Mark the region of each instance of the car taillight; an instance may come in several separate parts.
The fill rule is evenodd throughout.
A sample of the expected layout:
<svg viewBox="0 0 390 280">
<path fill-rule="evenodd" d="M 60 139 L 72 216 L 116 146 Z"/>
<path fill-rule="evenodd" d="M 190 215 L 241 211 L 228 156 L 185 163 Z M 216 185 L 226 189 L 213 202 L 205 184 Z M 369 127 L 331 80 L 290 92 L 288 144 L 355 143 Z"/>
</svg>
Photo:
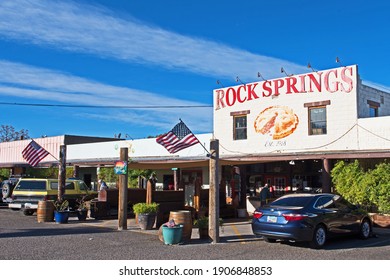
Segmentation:
<svg viewBox="0 0 390 280">
<path fill-rule="evenodd" d="M 253 218 L 260 219 L 262 217 L 263 213 L 258 211 L 255 211 L 253 214 Z"/>
<path fill-rule="evenodd" d="M 282 214 L 283 217 L 288 221 L 297 221 L 302 220 L 307 217 L 308 217 L 308 215 L 300 214 L 295 214 L 291 213 L 289 214 Z"/>
</svg>

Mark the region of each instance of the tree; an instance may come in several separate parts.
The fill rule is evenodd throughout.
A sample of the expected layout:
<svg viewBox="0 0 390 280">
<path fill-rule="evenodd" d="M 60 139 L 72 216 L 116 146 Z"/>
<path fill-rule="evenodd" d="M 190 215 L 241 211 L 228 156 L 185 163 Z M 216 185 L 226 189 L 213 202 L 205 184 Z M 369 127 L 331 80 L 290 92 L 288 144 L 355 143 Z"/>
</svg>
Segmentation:
<svg viewBox="0 0 390 280">
<path fill-rule="evenodd" d="M 378 164 L 372 169 L 364 170 L 356 159 L 354 162 L 346 163 L 343 161 L 339 161 L 332 170 L 332 179 L 337 192 L 343 196 L 349 201 L 355 204 L 360 204 L 368 210 L 376 209 L 381 213 L 390 213 L 390 163 L 385 162 Z"/>
<path fill-rule="evenodd" d="M 369 195 L 367 191 L 367 182 L 365 182 L 369 179 L 365 176 L 366 174 L 362 167 L 360 165 L 358 160 L 354 160 L 356 161 L 350 163 L 346 163 L 343 161 L 339 161 L 334 167 L 331 172 L 333 183 L 338 193 L 342 194 L 347 200 L 354 204 L 369 205 Z"/>
<path fill-rule="evenodd" d="M 23 129 L 19 131 L 16 131 L 14 127 L 10 125 L 1 125 L 0 128 L 0 142 L 8 142 L 16 140 L 25 139 L 29 139 L 28 130 Z"/>
<path fill-rule="evenodd" d="M 138 177 L 140 176 L 149 179 L 149 178 L 153 172 L 153 170 L 128 169 L 128 183 L 129 187 L 133 187 L 134 188 L 138 187 Z M 112 183 L 117 181 L 119 176 L 114 173 L 114 168 L 112 167 L 101 167 L 99 173 L 99 178 L 100 178 L 107 182 L 111 182 Z"/>
</svg>

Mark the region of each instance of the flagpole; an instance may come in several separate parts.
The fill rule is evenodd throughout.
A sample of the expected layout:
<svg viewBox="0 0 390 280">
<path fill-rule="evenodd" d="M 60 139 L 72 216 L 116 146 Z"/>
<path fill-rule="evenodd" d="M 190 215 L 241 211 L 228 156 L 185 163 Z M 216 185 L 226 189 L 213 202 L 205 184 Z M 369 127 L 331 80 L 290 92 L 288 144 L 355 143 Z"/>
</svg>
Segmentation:
<svg viewBox="0 0 390 280">
<path fill-rule="evenodd" d="M 211 156 L 210 155 L 210 153 L 206 148 L 201 142 L 195 135 L 188 127 L 182 120 L 183 119 L 179 118 L 180 122 L 183 122 L 183 123 L 187 128 L 195 137 L 198 141 L 199 143 L 204 149 L 207 153 L 207 157 Z"/>
</svg>

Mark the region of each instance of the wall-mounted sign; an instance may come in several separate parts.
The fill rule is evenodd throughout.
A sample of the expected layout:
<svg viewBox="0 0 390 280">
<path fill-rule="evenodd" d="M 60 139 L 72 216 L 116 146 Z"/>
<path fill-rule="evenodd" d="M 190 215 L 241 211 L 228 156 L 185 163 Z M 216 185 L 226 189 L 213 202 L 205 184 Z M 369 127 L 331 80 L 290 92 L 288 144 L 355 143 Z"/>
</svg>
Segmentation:
<svg viewBox="0 0 390 280">
<path fill-rule="evenodd" d="M 122 175 L 128 174 L 127 173 L 127 162 L 121 161 L 116 161 L 114 169 L 115 174 Z"/>
</svg>

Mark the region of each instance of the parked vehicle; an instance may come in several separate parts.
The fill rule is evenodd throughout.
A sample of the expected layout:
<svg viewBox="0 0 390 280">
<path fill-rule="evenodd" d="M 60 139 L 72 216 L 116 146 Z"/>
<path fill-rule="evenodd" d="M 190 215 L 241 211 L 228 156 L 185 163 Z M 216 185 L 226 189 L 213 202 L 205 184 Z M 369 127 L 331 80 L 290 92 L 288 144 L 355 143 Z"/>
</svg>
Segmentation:
<svg viewBox="0 0 390 280">
<path fill-rule="evenodd" d="M 51 200 L 55 201 L 57 199 L 58 189 L 58 180 L 54 179 L 23 178 L 19 180 L 18 184 L 15 187 L 12 196 L 12 202 L 8 204 L 10 209 L 17 210 L 22 209 L 25 215 L 32 215 L 37 210 L 39 201 L 47 200 Z M 72 209 L 76 209 L 77 201 L 86 196 L 92 198 L 97 197 L 98 192 L 89 190 L 84 181 L 76 179 L 67 179 L 65 185 L 65 190 L 63 198 L 69 201 L 69 207 Z"/>
<path fill-rule="evenodd" d="M 328 237 L 349 234 L 359 235 L 361 238 L 366 239 L 371 235 L 372 229 L 372 222 L 368 214 L 362 209 L 345 201 L 342 197 L 336 194 L 323 193 L 321 194 L 296 194 L 286 195 L 274 201 L 268 205 L 259 208 L 254 212 L 252 222 L 252 230 L 255 235 L 262 236 L 266 242 L 274 243 L 278 240 L 297 242 L 303 241 L 308 242 L 312 248 L 319 248 L 323 247 Z"/>
</svg>

